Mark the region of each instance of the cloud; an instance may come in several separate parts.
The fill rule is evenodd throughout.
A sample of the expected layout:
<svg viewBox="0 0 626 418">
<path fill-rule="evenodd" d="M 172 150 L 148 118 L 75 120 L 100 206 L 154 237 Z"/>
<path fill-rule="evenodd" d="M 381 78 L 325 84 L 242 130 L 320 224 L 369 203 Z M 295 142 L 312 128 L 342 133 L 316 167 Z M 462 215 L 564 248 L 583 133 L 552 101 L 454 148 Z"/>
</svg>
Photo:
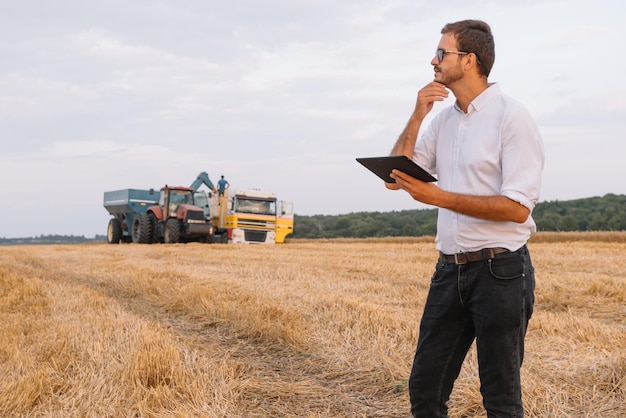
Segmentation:
<svg viewBox="0 0 626 418">
<path fill-rule="evenodd" d="M 265 188 L 295 202 L 296 213 L 305 214 L 421 208 L 405 194 L 390 192 L 353 160 L 357 156 L 386 155 L 404 126 L 414 106 L 418 89 L 433 78 L 430 63 L 443 23 L 475 16 L 489 21 L 495 33 L 498 54 L 492 80 L 500 82 L 504 91 L 523 103 L 537 119 L 545 139 L 548 157 L 543 198 L 582 197 L 604 191 L 625 193 L 624 184 L 613 181 L 624 147 L 624 88 L 618 82 L 625 59 L 615 48 L 615 39 L 623 39 L 622 4 L 611 0 L 595 2 L 534 1 L 522 3 L 453 0 L 442 7 L 433 3 L 398 0 L 387 2 L 349 0 L 344 2 L 271 0 L 267 2 L 146 1 L 85 3 L 73 0 L 52 3 L 8 2 L 0 17 L 0 130 L 0 181 L 11 199 L 0 208 L 0 219 L 17 219 L 0 224 L 0 235 L 19 236 L 46 233 L 104 233 L 108 216 L 100 204 L 104 190 L 159 187 L 165 184 L 190 184 L 198 173 L 206 170 L 213 179 L 224 173 L 234 187 Z M 589 181 L 581 166 L 593 171 L 602 181 Z M 429 118 L 454 101 L 438 103 Z"/>
<path fill-rule="evenodd" d="M 540 125 L 548 127 L 557 126 L 582 128 L 591 126 L 600 131 L 604 132 L 607 128 L 613 131 L 615 140 L 622 141 L 618 132 L 625 132 L 626 124 L 624 117 L 626 114 L 626 101 L 620 96 L 602 93 L 602 94 L 571 96 L 571 99 L 559 104 L 549 111 L 538 117 L 537 121 Z"/>
</svg>

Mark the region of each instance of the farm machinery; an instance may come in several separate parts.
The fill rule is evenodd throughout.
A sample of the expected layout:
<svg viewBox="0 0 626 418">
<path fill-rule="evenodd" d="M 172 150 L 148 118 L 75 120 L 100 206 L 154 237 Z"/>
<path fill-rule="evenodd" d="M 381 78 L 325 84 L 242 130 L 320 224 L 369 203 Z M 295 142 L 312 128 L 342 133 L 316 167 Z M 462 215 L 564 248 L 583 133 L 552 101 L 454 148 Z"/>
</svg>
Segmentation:
<svg viewBox="0 0 626 418">
<path fill-rule="evenodd" d="M 222 195 L 199 192 L 195 195 L 197 204 L 205 208 L 212 220 L 218 242 L 227 243 L 258 244 L 265 244 L 284 243 L 287 236 L 293 232 L 293 206 L 291 202 L 278 201 L 274 193 L 253 189 L 238 189 L 231 194 L 227 188 Z"/>
<path fill-rule="evenodd" d="M 213 226 L 210 220 L 205 218 L 204 210 L 194 204 L 194 192 L 191 188 L 167 185 L 160 190 L 158 196 L 153 189 L 148 190 L 126 189 L 108 192 L 104 192 L 104 206 L 113 217 L 109 222 L 107 232 L 107 243 L 131 242 L 145 244 L 158 243 L 174 243 L 195 241 L 213 243 Z"/>
<path fill-rule="evenodd" d="M 238 189 L 229 197 L 228 189 L 222 194 L 218 194 L 207 173 L 202 172 L 189 187 L 178 187 L 164 186 L 157 195 L 155 190 L 124 189 L 104 193 L 104 206 L 113 217 L 109 222 L 107 233 L 107 242 L 112 243 L 128 242 L 141 243 L 171 243 L 197 241 L 203 242 L 238 243 L 283 243 L 287 235 L 293 233 L 293 206 L 291 202 L 279 201 L 274 193 L 251 189 Z M 204 184 L 209 191 L 200 190 Z"/>
</svg>

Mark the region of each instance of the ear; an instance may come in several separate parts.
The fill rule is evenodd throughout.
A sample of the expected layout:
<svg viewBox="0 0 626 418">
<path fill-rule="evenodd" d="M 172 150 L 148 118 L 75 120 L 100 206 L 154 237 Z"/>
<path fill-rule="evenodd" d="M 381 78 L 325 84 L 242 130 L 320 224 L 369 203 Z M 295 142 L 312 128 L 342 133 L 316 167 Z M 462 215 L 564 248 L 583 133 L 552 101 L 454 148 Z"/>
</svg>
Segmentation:
<svg viewBox="0 0 626 418">
<path fill-rule="evenodd" d="M 478 55 L 477 55 L 472 52 L 471 51 L 468 55 L 468 56 L 471 60 L 472 63 L 474 63 L 474 65 L 478 67 L 480 64 L 478 62 Z"/>
<path fill-rule="evenodd" d="M 469 54 L 462 57 L 461 56 L 462 60 L 463 66 L 464 71 L 470 71 L 474 65 L 474 61 L 472 57 L 472 54 Z"/>
<path fill-rule="evenodd" d="M 476 54 L 472 53 L 470 53 L 464 57 L 466 59 L 465 66 L 465 70 L 470 70 L 474 66 L 477 70 L 479 65 L 478 63 Z"/>
</svg>

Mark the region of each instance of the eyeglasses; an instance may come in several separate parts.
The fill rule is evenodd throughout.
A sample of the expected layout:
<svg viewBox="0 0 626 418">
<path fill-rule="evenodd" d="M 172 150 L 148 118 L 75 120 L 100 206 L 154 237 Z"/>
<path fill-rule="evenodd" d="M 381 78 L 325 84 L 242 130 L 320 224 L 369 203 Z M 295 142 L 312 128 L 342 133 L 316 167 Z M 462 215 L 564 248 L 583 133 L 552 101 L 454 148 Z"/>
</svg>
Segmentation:
<svg viewBox="0 0 626 418">
<path fill-rule="evenodd" d="M 471 53 L 469 52 L 455 51 L 447 50 L 440 48 L 436 50 L 436 54 L 439 64 L 443 61 L 445 54 L 452 53 L 452 54 L 463 55 L 467 55 Z M 478 65 L 482 65 L 481 61 L 476 53 L 474 53 Z"/>
<path fill-rule="evenodd" d="M 454 51 L 442 49 L 441 48 L 436 50 L 436 55 L 440 64 L 443 61 L 445 54 L 452 53 L 452 54 L 463 55 L 467 55 L 470 53 L 468 52 Z"/>
</svg>

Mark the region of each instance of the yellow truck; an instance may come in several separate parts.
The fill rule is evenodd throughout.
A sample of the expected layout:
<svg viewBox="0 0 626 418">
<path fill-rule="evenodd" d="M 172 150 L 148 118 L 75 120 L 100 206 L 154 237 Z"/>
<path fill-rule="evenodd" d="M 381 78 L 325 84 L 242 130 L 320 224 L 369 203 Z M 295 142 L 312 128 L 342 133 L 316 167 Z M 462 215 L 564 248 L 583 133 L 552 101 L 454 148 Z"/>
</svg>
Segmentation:
<svg viewBox="0 0 626 418">
<path fill-rule="evenodd" d="M 256 243 L 265 244 L 284 243 L 287 236 L 293 233 L 294 218 L 293 203 L 279 200 L 274 193 L 255 189 L 240 189 L 233 192 L 229 188 L 225 190 L 223 196 L 215 192 L 215 188 L 206 173 L 201 173 L 191 186 L 194 191 L 195 205 L 204 208 L 206 219 L 211 219 L 214 229 L 214 238 L 216 242 L 239 244 L 251 244 Z M 200 190 L 202 183 L 208 187 L 208 192 Z"/>
</svg>

